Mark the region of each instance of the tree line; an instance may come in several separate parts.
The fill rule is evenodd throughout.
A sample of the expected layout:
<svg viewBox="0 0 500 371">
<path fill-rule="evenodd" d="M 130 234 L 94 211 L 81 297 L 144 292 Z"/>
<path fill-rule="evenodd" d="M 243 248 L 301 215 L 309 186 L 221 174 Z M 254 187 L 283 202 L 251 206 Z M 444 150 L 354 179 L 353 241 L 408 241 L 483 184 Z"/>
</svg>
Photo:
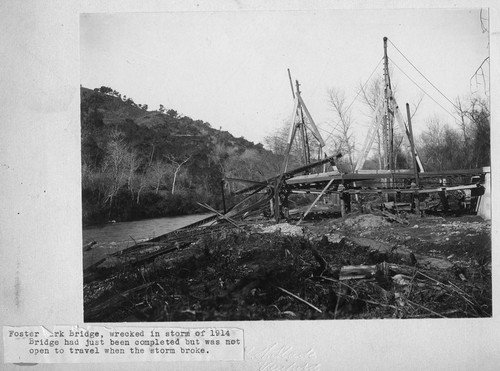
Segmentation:
<svg viewBox="0 0 500 371">
<path fill-rule="evenodd" d="M 448 122 L 434 116 L 423 120 L 426 128 L 414 138 L 419 155 L 425 170 L 432 171 L 466 169 L 490 166 L 490 114 L 488 101 L 484 98 L 476 95 L 472 95 L 466 98 L 455 98 L 453 118 Z M 341 89 L 333 88 L 328 91 L 328 100 L 332 109 L 333 125 L 333 148 L 345 155 L 341 161 L 341 168 L 345 171 L 349 172 L 354 170 L 360 146 L 358 141 L 354 134 L 354 126 L 361 124 L 354 119 L 352 104 L 348 106 L 345 94 Z M 361 99 L 364 106 L 364 113 L 367 121 L 372 120 L 383 94 L 381 79 L 373 80 L 369 87 L 359 86 Z M 411 168 L 411 161 L 410 153 L 405 146 L 406 134 L 400 131 L 395 131 L 394 138 L 394 151 L 396 168 Z M 365 163 L 365 169 L 383 169 L 383 139 L 380 127 L 376 134 L 372 151 L 372 155 Z M 411 104 L 411 117 L 417 115 L 423 96 L 418 101 Z"/>
</svg>

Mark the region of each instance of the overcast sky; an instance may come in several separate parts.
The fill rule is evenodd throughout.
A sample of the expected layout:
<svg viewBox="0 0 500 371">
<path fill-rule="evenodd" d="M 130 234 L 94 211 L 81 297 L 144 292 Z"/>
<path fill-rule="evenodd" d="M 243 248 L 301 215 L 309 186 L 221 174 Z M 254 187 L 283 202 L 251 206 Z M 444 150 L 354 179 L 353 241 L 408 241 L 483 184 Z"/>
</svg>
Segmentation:
<svg viewBox="0 0 500 371">
<path fill-rule="evenodd" d="M 467 96 L 476 91 L 484 96 L 485 87 L 470 78 L 488 54 L 488 33 L 483 32 L 480 20 L 480 9 L 436 9 L 386 10 L 273 11 L 199 12 L 87 14 L 81 15 L 81 85 L 90 88 L 109 86 L 139 103 L 149 105 L 149 110 L 157 109 L 162 104 L 192 118 L 209 122 L 213 126 L 257 142 L 281 126 L 292 114 L 293 104 L 287 70 L 301 83 L 302 96 L 325 138 L 332 131 L 335 119 L 327 100 L 327 89 L 335 87 L 345 91 L 348 103 L 354 102 L 352 107 L 358 145 L 364 141 L 363 134 L 368 123 L 360 100 L 354 100 L 360 86 L 375 70 L 374 76 L 382 76 L 383 37 L 386 36 L 448 99 Z M 407 74 L 441 105 L 444 109 L 425 96 L 414 120 L 415 131 L 422 131 L 427 119 L 434 116 L 452 124 L 453 119 L 445 109 L 453 113 L 453 106 L 429 85 L 390 43 L 388 50 L 399 105 L 416 102 L 423 93 L 401 71 Z"/>
</svg>

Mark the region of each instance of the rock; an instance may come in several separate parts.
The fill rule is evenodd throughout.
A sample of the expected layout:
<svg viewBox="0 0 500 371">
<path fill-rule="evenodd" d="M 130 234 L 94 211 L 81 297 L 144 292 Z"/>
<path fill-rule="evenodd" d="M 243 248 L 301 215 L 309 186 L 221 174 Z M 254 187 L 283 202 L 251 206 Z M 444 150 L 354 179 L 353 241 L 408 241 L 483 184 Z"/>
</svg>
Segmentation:
<svg viewBox="0 0 500 371">
<path fill-rule="evenodd" d="M 90 251 L 93 247 L 93 246 L 97 244 L 96 240 L 91 242 L 83 246 L 83 251 Z"/>
<path fill-rule="evenodd" d="M 410 284 L 411 280 L 411 278 L 402 274 L 397 274 L 392 277 L 393 282 L 394 282 L 399 285 L 406 285 Z"/>
<path fill-rule="evenodd" d="M 340 243 L 344 238 L 344 236 L 342 236 L 339 234 L 332 234 L 334 233 L 325 235 L 329 243 Z"/>
<path fill-rule="evenodd" d="M 263 228 L 260 230 L 264 233 L 273 233 L 277 231 L 278 231 L 283 234 L 288 235 L 299 236 L 303 236 L 304 234 L 303 228 L 298 226 L 293 225 L 286 223 L 278 223 L 280 224 L 271 225 Z"/>
<path fill-rule="evenodd" d="M 281 315 L 288 318 L 296 318 L 297 316 L 294 312 L 290 311 L 283 311 L 285 312 L 281 312 L 280 315 Z"/>
<path fill-rule="evenodd" d="M 433 257 L 417 256 L 418 261 L 419 265 L 433 267 L 431 268 L 444 269 L 448 269 L 452 267 L 453 267 L 453 263 L 450 262 L 444 259 L 435 258 Z"/>
<path fill-rule="evenodd" d="M 376 215 L 370 214 L 365 214 L 350 218 L 344 221 L 344 225 L 348 227 L 365 228 L 365 229 L 374 228 L 379 228 L 385 226 L 389 226 L 390 224 L 384 217 Z"/>
<path fill-rule="evenodd" d="M 386 253 L 391 251 L 393 246 L 388 243 L 367 238 L 359 237 L 349 237 L 349 240 L 362 247 L 364 247 L 381 252 Z"/>
</svg>

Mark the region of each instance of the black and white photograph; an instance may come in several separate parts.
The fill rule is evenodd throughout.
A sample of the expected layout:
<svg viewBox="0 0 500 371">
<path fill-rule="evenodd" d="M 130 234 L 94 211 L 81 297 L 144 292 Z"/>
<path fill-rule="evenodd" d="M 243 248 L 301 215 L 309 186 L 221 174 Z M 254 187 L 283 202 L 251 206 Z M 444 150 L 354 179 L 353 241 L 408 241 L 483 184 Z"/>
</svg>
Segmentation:
<svg viewBox="0 0 500 371">
<path fill-rule="evenodd" d="M 209 12 L 89 13 L 80 14 L 80 83 L 83 298 L 84 322 L 276 321 L 311 320 L 490 318 L 492 313 L 489 9 L 472 7 L 457 9 L 402 9 Z"/>
<path fill-rule="evenodd" d="M 499 136 L 498 95 L 500 44 L 498 3 L 488 0 L 391 1 L 301 0 L 110 1 L 82 0 L 0 1 L 0 84 L 2 91 L 0 150 L 0 323 L 0 369 L 13 370 L 28 366 L 38 370 L 287 370 L 496 370 L 500 361 L 498 308 L 500 263 L 496 164 L 500 161 L 496 140 Z"/>
</svg>

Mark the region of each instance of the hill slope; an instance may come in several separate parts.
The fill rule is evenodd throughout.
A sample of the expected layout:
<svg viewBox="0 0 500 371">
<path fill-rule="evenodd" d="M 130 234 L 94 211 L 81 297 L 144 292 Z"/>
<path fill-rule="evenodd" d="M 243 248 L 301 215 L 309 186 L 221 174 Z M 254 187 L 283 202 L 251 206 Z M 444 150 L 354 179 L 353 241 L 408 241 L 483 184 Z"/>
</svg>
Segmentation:
<svg viewBox="0 0 500 371">
<path fill-rule="evenodd" d="M 81 87 L 82 170 L 83 212 L 84 223 L 93 223 L 111 219 L 125 220 L 190 213 L 200 211 L 196 201 L 206 202 L 219 209 L 221 202 L 221 179 L 225 176 L 230 176 L 251 179 L 260 179 L 275 173 L 278 168 L 278 158 L 259 145 L 242 138 L 236 138 L 228 132 L 213 129 L 209 123 L 180 115 L 173 109 L 166 109 L 161 105 L 159 111 L 147 111 L 147 105 L 136 104 L 132 99 L 123 97 L 118 92 L 106 87 L 93 90 Z M 226 190 L 230 190 L 230 185 L 226 183 Z"/>
</svg>

